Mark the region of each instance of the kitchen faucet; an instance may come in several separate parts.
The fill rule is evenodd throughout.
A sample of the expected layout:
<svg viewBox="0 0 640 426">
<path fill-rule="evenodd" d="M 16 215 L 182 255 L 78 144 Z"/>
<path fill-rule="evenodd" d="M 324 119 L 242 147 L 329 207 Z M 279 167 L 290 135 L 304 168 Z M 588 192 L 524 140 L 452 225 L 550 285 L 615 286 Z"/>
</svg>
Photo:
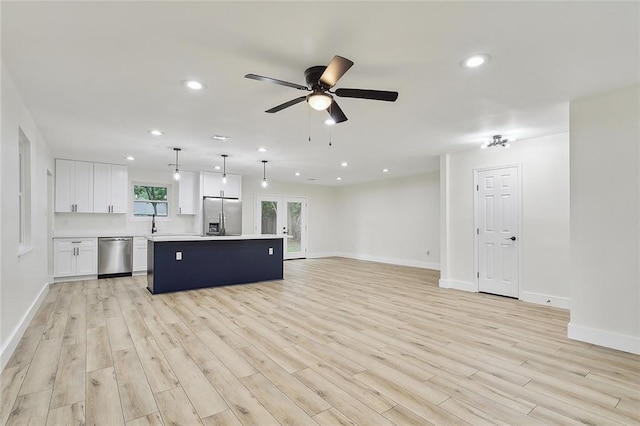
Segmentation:
<svg viewBox="0 0 640 426">
<path fill-rule="evenodd" d="M 152 234 L 157 232 L 157 228 L 155 220 L 155 214 L 153 214 L 152 217 L 152 223 L 151 232 Z"/>
</svg>

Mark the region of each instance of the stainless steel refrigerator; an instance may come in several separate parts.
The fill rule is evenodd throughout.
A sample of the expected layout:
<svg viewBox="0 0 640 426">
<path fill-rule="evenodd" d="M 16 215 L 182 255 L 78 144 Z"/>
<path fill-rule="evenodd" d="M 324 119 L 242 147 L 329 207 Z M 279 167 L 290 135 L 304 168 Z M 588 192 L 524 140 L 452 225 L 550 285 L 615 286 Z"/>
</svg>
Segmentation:
<svg viewBox="0 0 640 426">
<path fill-rule="evenodd" d="M 219 236 L 228 235 L 242 235 L 242 202 L 236 198 L 210 197 L 203 197 L 203 235 L 215 235 Z"/>
</svg>

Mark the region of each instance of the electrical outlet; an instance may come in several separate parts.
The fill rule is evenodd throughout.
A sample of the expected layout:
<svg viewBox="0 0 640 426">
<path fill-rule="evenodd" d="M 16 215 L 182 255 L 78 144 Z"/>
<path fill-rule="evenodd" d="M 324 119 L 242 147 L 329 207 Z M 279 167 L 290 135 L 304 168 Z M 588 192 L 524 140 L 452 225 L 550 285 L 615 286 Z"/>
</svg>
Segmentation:
<svg viewBox="0 0 640 426">
<path fill-rule="evenodd" d="M 268 250 L 268 254 L 271 255 L 273 255 L 273 249 L 271 246 Z"/>
<path fill-rule="evenodd" d="M 182 260 L 182 252 L 176 252 L 176 260 L 178 261 Z"/>
</svg>

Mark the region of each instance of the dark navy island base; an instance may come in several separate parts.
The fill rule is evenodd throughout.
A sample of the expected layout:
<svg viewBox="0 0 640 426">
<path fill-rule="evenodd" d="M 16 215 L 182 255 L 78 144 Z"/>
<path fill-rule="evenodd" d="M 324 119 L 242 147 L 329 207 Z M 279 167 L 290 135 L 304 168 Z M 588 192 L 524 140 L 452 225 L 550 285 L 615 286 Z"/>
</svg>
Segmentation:
<svg viewBox="0 0 640 426">
<path fill-rule="evenodd" d="M 192 237 L 184 240 L 176 239 L 165 241 L 166 237 L 151 238 L 148 242 L 148 272 L 147 277 L 148 289 L 152 294 L 156 294 L 209 287 L 283 279 L 283 238 L 266 238 L 261 236 L 257 239 L 221 237 L 215 239 L 204 237 L 198 239 Z"/>
</svg>

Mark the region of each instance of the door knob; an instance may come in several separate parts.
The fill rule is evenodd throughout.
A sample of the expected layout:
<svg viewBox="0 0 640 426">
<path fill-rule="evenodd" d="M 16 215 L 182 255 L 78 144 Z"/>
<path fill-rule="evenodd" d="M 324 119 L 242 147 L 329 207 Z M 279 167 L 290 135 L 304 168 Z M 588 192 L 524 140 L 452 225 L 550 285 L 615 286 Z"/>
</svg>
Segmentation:
<svg viewBox="0 0 640 426">
<path fill-rule="evenodd" d="M 516 241 L 516 237 L 514 236 L 512 236 L 508 238 L 504 238 L 507 240 Z"/>
</svg>

